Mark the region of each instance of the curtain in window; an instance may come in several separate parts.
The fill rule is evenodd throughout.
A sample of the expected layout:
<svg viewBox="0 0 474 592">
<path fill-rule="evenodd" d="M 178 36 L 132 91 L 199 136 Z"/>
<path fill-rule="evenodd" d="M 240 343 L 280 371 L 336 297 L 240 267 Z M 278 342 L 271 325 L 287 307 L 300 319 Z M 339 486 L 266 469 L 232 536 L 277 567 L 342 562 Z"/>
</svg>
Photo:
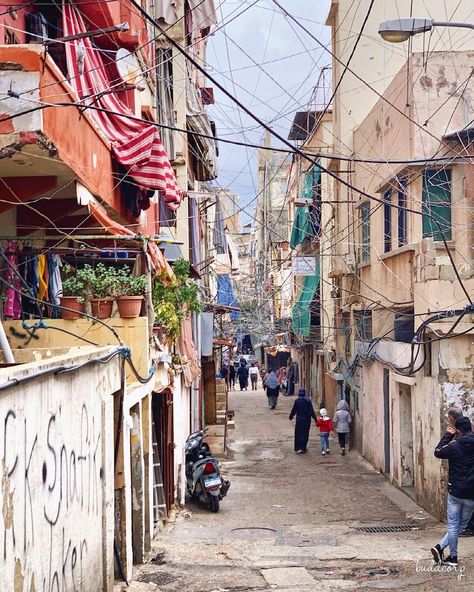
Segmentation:
<svg viewBox="0 0 474 592">
<path fill-rule="evenodd" d="M 309 336 L 310 332 L 311 318 L 311 305 L 313 301 L 320 282 L 320 263 L 318 259 L 316 262 L 316 271 L 315 275 L 309 276 L 305 276 L 302 288 L 299 296 L 293 307 L 292 318 L 292 327 L 294 332 L 302 336 Z"/>
</svg>

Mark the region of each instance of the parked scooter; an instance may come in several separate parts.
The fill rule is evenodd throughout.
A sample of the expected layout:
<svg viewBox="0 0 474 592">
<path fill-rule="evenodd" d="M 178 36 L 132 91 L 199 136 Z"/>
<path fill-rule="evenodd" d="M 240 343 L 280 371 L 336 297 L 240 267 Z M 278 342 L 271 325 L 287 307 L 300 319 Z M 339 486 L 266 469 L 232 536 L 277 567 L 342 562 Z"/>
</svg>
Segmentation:
<svg viewBox="0 0 474 592">
<path fill-rule="evenodd" d="M 219 508 L 219 503 L 227 493 L 230 486 L 230 481 L 222 479 L 220 472 L 220 463 L 212 454 L 208 444 L 204 440 L 207 430 L 201 430 L 190 435 L 187 439 L 185 447 L 186 476 L 188 492 L 192 497 L 197 499 L 207 507 L 211 512 L 218 512 Z"/>
</svg>

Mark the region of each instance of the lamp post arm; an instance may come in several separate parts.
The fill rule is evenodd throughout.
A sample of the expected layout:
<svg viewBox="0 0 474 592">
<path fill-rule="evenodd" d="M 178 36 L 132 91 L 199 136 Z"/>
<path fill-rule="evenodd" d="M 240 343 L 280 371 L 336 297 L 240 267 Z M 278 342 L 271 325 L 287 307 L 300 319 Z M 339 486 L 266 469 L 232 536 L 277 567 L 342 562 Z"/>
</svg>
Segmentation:
<svg viewBox="0 0 474 592">
<path fill-rule="evenodd" d="M 474 23 L 455 22 L 433 21 L 432 24 L 433 27 L 446 27 L 465 28 L 474 30 Z"/>
</svg>

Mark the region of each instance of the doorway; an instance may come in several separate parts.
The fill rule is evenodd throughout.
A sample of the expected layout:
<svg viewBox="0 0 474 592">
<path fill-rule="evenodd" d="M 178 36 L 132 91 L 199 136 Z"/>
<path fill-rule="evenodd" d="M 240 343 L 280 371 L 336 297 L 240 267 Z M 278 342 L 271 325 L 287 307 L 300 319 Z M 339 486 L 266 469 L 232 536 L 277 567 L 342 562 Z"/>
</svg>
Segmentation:
<svg viewBox="0 0 474 592">
<path fill-rule="evenodd" d="M 391 460 L 391 452 L 390 448 L 391 444 L 390 409 L 390 401 L 389 378 L 389 369 L 385 368 L 383 370 L 383 388 L 384 410 L 384 473 L 390 476 Z"/>
<path fill-rule="evenodd" d="M 411 386 L 399 383 L 400 437 L 400 459 L 401 465 L 400 484 L 402 488 L 409 489 L 414 487 L 414 465 L 413 425 L 412 410 L 412 405 Z"/>
<path fill-rule="evenodd" d="M 169 512 L 174 502 L 174 441 L 173 418 L 173 395 L 169 389 L 159 393 L 153 393 L 152 404 L 153 432 L 153 446 L 155 470 L 154 475 L 154 484 L 156 491 L 154 512 L 155 522 L 159 520 L 163 514 Z M 163 496 L 165 503 L 166 508 L 163 508 Z M 158 491 L 162 488 L 162 492 Z"/>
</svg>

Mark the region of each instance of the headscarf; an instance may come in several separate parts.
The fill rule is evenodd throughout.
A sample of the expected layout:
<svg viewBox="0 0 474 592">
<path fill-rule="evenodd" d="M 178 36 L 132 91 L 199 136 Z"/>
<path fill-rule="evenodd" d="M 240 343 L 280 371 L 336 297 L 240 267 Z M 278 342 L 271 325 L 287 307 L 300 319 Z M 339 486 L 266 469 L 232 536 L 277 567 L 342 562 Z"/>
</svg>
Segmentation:
<svg viewBox="0 0 474 592">
<path fill-rule="evenodd" d="M 325 408 L 321 408 L 320 411 L 320 416 L 324 418 L 328 416 L 328 413 L 326 409 Z"/>
<path fill-rule="evenodd" d="M 280 386 L 280 384 L 275 372 L 271 371 L 266 377 L 265 380 L 265 384 L 267 388 L 274 389 Z"/>
<path fill-rule="evenodd" d="M 349 411 L 349 407 L 348 403 L 344 400 L 342 400 L 338 403 L 337 408 L 337 410 L 344 410 Z"/>
</svg>

